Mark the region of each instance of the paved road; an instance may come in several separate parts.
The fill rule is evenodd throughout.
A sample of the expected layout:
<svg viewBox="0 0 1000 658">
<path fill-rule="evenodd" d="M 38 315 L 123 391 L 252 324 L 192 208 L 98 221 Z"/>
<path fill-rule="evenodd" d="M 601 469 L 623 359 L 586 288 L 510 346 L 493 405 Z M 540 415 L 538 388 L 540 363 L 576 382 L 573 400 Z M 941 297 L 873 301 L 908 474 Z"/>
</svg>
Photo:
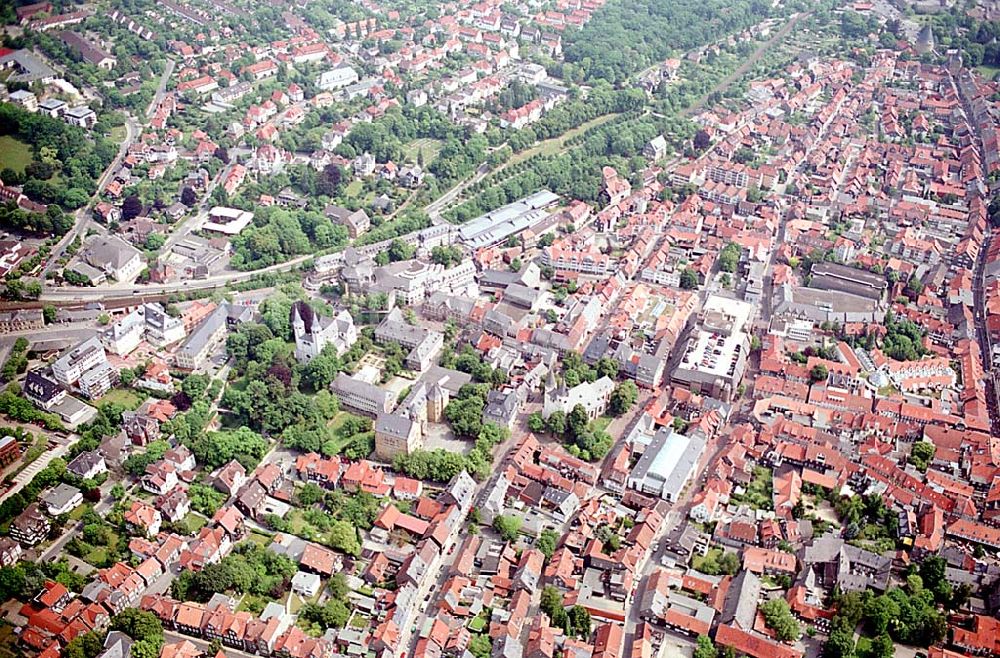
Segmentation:
<svg viewBox="0 0 1000 658">
<path fill-rule="evenodd" d="M 168 81 L 173 72 L 176 65 L 176 61 L 167 57 L 167 62 L 161 75 L 159 84 L 157 90 L 146 111 L 146 117 L 147 121 L 151 119 L 156 109 L 161 102 L 165 94 Z"/>
<path fill-rule="evenodd" d="M 426 206 L 424 210 L 434 225 L 440 225 L 449 223 L 441 216 L 442 211 L 462 194 L 464 190 L 482 180 L 491 170 L 488 165 L 482 164 L 477 170 L 473 177 L 462 181 L 458 183 L 440 197 Z"/>
<path fill-rule="evenodd" d="M 642 621 L 639 617 L 639 602 L 642 597 L 650 574 L 661 565 L 661 561 L 668 544 L 675 541 L 691 508 L 693 495 L 702 488 L 707 478 L 709 467 L 716 462 L 720 455 L 728 446 L 729 428 L 725 428 L 720 433 L 714 450 L 704 463 L 706 467 L 697 480 L 689 484 L 667 515 L 658 534 L 651 540 L 652 551 L 647 553 L 645 561 L 636 567 L 636 586 L 626 603 L 627 614 L 625 640 L 626 651 L 629 652 L 633 642 L 636 626 Z"/>
<path fill-rule="evenodd" d="M 1000 392 L 998 388 L 997 374 L 992 365 L 992 339 L 986 325 L 987 318 L 985 293 L 985 266 L 990 243 L 994 239 L 991 228 L 979 250 L 973 268 L 973 309 L 974 321 L 984 373 L 987 395 L 987 407 L 993 432 L 1000 430 Z M 965 92 L 965 88 L 957 83 L 953 75 L 949 74 L 949 80 L 953 89 L 962 102 L 962 111 L 968 120 L 972 115 L 971 102 Z M 973 126 L 977 150 L 983 153 L 982 127 L 970 119 L 969 124 Z"/>
<path fill-rule="evenodd" d="M 426 574 L 418 590 L 416 605 L 421 606 L 419 613 L 410 624 L 400 630 L 400 647 L 406 647 L 407 651 L 404 655 L 410 656 L 415 655 L 416 644 L 424 627 L 429 619 L 433 618 L 437 611 L 437 599 L 448 576 L 449 569 L 460 546 L 459 540 L 464 541 L 465 529 L 465 517 L 456 527 L 454 531 L 449 537 L 445 553 L 440 560 L 438 568 Z M 497 457 L 493 462 L 495 471 L 505 462 L 510 451 L 527 433 L 526 423 L 528 414 L 524 413 L 509 438 L 495 450 Z M 478 502 L 483 491 L 491 482 L 490 477 L 477 484 L 473 498 L 474 504 Z M 415 632 L 411 632 L 411 628 L 415 628 Z"/>
<path fill-rule="evenodd" d="M 224 167 L 208 185 L 202 197 L 202 201 L 196 206 L 197 212 L 195 216 L 182 220 L 181 224 L 176 226 L 160 250 L 160 254 L 166 254 L 181 240 L 202 227 L 208 218 L 208 209 L 211 204 L 211 198 L 214 191 L 219 184 L 227 178 L 236 162 L 232 162 Z"/>
<path fill-rule="evenodd" d="M 153 295 L 191 290 L 212 289 L 224 286 L 228 284 L 249 280 L 256 275 L 264 273 L 290 271 L 314 257 L 307 255 L 298 257 L 287 262 L 248 272 L 228 272 L 216 275 L 200 280 L 190 280 L 164 284 L 143 285 L 139 284 L 115 284 L 91 288 L 77 287 L 47 287 L 42 293 L 41 300 L 46 301 L 77 302 L 81 303 L 109 299 L 129 298 L 138 295 Z"/>
</svg>

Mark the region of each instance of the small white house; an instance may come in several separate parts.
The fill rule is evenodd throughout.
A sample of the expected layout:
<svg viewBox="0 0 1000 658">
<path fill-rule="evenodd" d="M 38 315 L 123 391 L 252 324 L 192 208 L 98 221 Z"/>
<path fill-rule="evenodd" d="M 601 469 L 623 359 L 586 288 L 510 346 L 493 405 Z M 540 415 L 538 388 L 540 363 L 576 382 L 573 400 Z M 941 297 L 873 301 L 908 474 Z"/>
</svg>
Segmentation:
<svg viewBox="0 0 1000 658">
<path fill-rule="evenodd" d="M 306 598 L 311 598 L 316 595 L 320 588 L 322 583 L 319 575 L 302 571 L 298 571 L 292 579 L 291 583 L 292 591 Z"/>
<path fill-rule="evenodd" d="M 62 483 L 41 496 L 41 500 L 46 506 L 49 515 L 54 517 L 69 513 L 83 502 L 82 494 L 78 488 Z"/>
</svg>

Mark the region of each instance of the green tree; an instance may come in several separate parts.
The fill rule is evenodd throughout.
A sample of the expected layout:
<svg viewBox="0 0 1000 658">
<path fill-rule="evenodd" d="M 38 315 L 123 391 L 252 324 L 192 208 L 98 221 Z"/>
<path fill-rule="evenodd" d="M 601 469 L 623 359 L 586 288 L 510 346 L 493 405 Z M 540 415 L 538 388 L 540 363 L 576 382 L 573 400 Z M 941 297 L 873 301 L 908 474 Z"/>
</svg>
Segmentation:
<svg viewBox="0 0 1000 658">
<path fill-rule="evenodd" d="M 97 658 L 103 651 L 103 634 L 93 631 L 89 631 L 75 638 L 67 644 L 62 654 L 63 658 Z"/>
<path fill-rule="evenodd" d="M 330 546 L 356 558 L 361 552 L 361 546 L 357 536 L 357 532 L 354 526 L 344 521 L 334 520 L 331 524 L 328 535 Z"/>
<path fill-rule="evenodd" d="M 12 598 L 26 593 L 26 581 L 24 567 L 21 563 L 14 565 L 0 568 L 0 601 L 6 601 Z"/>
<path fill-rule="evenodd" d="M 829 376 L 828 367 L 821 363 L 817 363 L 810 371 L 810 380 L 815 383 L 825 382 Z"/>
<path fill-rule="evenodd" d="M 681 271 L 680 278 L 680 287 L 683 289 L 690 290 L 697 289 L 700 283 L 698 275 L 696 271 L 690 268 L 685 268 Z"/>
<path fill-rule="evenodd" d="M 520 517 L 512 515 L 498 515 L 494 520 L 493 525 L 494 529 L 500 534 L 501 538 L 508 542 L 514 542 L 518 538 L 523 520 Z"/>
<path fill-rule="evenodd" d="M 567 418 L 567 427 L 570 434 L 573 438 L 581 436 L 587 429 L 589 422 L 589 417 L 583 405 L 577 403 L 571 411 Z"/>
<path fill-rule="evenodd" d="M 741 250 L 740 246 L 734 243 L 729 243 L 720 253 L 718 260 L 720 268 L 723 272 L 730 273 L 736 272 L 741 254 Z"/>
<path fill-rule="evenodd" d="M 579 605 L 574 605 L 567 613 L 573 636 L 574 635 L 585 638 L 589 637 L 592 624 L 591 614 L 587 609 Z"/>
<path fill-rule="evenodd" d="M 800 635 L 800 626 L 792 614 L 789 605 L 784 598 L 776 598 L 761 604 L 759 608 L 768 627 L 775 631 L 778 638 L 783 641 L 796 641 Z"/>
<path fill-rule="evenodd" d="M 855 644 L 851 630 L 837 628 L 832 630 L 828 638 L 823 647 L 823 654 L 824 658 L 853 658 L 855 649 Z"/>
<path fill-rule="evenodd" d="M 480 634 L 474 634 L 471 639 L 468 646 L 469 652 L 476 658 L 490 658 L 492 651 L 492 641 L 488 635 Z"/>
<path fill-rule="evenodd" d="M 725 574 L 734 575 L 740 570 L 740 563 L 739 558 L 735 553 L 727 552 L 720 557 L 718 562 L 721 572 Z"/>
<path fill-rule="evenodd" d="M 718 658 L 717 650 L 711 639 L 705 635 L 699 635 L 696 641 L 696 646 L 694 651 L 693 658 Z"/>
<path fill-rule="evenodd" d="M 638 397 L 638 389 L 634 381 L 628 380 L 616 386 L 611 395 L 609 402 L 609 411 L 616 416 L 620 416 L 627 412 L 635 403 Z"/>
<path fill-rule="evenodd" d="M 546 422 L 540 412 L 532 412 L 527 419 L 527 424 L 530 431 L 534 433 L 539 434 L 546 430 Z"/>
<path fill-rule="evenodd" d="M 127 608 L 118 614 L 111 618 L 110 628 L 124 633 L 134 640 L 131 653 L 138 658 L 156 658 L 163 643 L 163 629 L 160 620 L 152 613 L 133 608 Z"/>
<path fill-rule="evenodd" d="M 557 410 L 552 413 L 546 420 L 546 424 L 550 433 L 556 436 L 560 436 L 566 433 L 567 425 L 567 418 L 564 412 Z"/>
<path fill-rule="evenodd" d="M 553 530 L 546 528 L 541 532 L 536 544 L 536 548 L 541 551 L 547 560 L 551 558 L 556 548 L 559 538 L 558 533 Z"/>
<path fill-rule="evenodd" d="M 925 472 L 935 453 L 936 448 L 933 443 L 925 441 L 918 441 L 913 444 L 909 460 L 911 464 L 920 471 Z"/>
<path fill-rule="evenodd" d="M 617 378 L 619 370 L 619 363 L 610 357 L 601 357 L 596 364 L 597 375 L 600 377 L 606 376 L 612 379 Z"/>
</svg>

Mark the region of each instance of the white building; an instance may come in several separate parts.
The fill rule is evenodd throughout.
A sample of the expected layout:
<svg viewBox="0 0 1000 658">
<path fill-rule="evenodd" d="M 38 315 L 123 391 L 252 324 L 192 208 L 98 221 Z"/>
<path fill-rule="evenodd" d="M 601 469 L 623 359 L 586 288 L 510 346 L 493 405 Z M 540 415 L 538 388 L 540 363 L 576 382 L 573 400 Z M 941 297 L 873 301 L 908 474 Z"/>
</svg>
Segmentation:
<svg viewBox="0 0 1000 658">
<path fill-rule="evenodd" d="M 26 90 L 19 90 L 12 92 L 9 96 L 9 100 L 15 104 L 30 112 L 36 112 L 39 106 L 37 98 L 35 94 Z"/>
<path fill-rule="evenodd" d="M 694 392 L 707 394 L 727 402 L 731 400 L 744 374 L 750 349 L 749 324 L 756 307 L 749 303 L 718 296 L 710 296 L 706 301 L 697 326 L 690 337 L 681 362 L 673 375 L 673 382 L 687 387 Z"/>
<path fill-rule="evenodd" d="M 299 362 L 306 362 L 319 355 L 327 345 L 333 345 L 338 356 L 344 354 L 357 340 L 358 334 L 351 315 L 347 310 L 342 310 L 333 317 L 318 316 L 306 302 L 296 302 L 291 309 L 291 322 L 296 342 L 295 355 Z"/>
<path fill-rule="evenodd" d="M 91 266 L 100 270 L 107 276 L 111 277 L 120 282 L 131 282 L 139 275 L 145 266 L 145 260 L 141 252 L 116 236 L 106 236 L 98 235 L 93 237 L 87 245 L 82 255 L 83 260 Z"/>
<path fill-rule="evenodd" d="M 359 78 L 358 73 L 351 66 L 341 66 L 321 73 L 317 78 L 316 83 L 320 89 L 329 91 L 342 88 L 358 82 Z"/>
<path fill-rule="evenodd" d="M 547 418 L 557 411 L 561 411 L 568 415 L 577 405 L 581 405 L 586 411 L 589 418 L 593 420 L 603 414 L 606 409 L 615 386 L 614 381 L 606 376 L 602 377 L 594 382 L 583 382 L 572 388 L 568 389 L 563 385 L 555 386 L 554 373 L 550 371 L 549 382 L 547 383 L 543 407 L 543 416 Z"/>
<path fill-rule="evenodd" d="M 291 583 L 292 591 L 306 598 L 312 598 L 318 592 L 321 585 L 321 580 L 320 576 L 316 574 L 299 571 L 293 577 Z"/>
<path fill-rule="evenodd" d="M 217 206 L 212 208 L 209 214 L 209 219 L 203 226 L 203 230 L 221 233 L 230 236 L 237 235 L 251 223 L 253 219 L 253 213 L 239 209 Z"/>
<path fill-rule="evenodd" d="M 99 398 L 111 389 L 119 380 L 119 373 L 109 362 L 105 361 L 83 373 L 77 383 L 79 390 L 87 397 L 91 399 Z"/>
<path fill-rule="evenodd" d="M 69 513 L 83 502 L 82 494 L 79 489 L 65 483 L 61 483 L 41 496 L 40 499 L 46 506 L 47 511 L 49 515 L 54 517 Z"/>
<path fill-rule="evenodd" d="M 676 501 L 681 492 L 695 474 L 697 465 L 707 445 L 703 439 L 675 433 L 671 428 L 661 428 L 655 435 L 651 444 L 647 446 L 639 460 L 628 476 L 627 486 L 644 494 L 654 495 L 671 502 Z"/>
<path fill-rule="evenodd" d="M 174 317 L 168 314 L 164 308 L 159 303 L 151 303 L 143 306 L 141 310 L 144 316 L 146 325 L 145 330 L 145 337 L 148 342 L 158 347 L 170 345 L 183 339 L 186 334 L 183 321 L 180 317 Z"/>
<path fill-rule="evenodd" d="M 101 336 L 102 342 L 108 351 L 120 356 L 126 356 L 136 349 L 143 339 L 146 329 L 146 322 L 140 308 L 121 318 L 106 329 Z"/>
<path fill-rule="evenodd" d="M 64 352 L 52 365 L 53 375 L 57 382 L 68 387 L 74 385 L 85 372 L 107 361 L 106 352 L 99 339 L 95 336 Z"/>
</svg>

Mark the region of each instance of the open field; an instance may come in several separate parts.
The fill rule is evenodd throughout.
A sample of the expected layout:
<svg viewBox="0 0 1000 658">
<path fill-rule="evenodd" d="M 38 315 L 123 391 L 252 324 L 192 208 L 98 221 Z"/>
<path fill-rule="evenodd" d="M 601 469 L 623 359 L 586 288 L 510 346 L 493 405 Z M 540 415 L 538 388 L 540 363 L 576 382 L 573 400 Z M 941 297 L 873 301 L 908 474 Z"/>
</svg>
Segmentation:
<svg viewBox="0 0 1000 658">
<path fill-rule="evenodd" d="M 142 404 L 144 398 L 134 391 L 127 389 L 113 389 L 103 396 L 98 403 L 116 403 L 121 405 L 130 410 L 134 410 Z"/>
<path fill-rule="evenodd" d="M 562 151 L 565 143 L 593 127 L 599 126 L 618 116 L 615 112 L 604 115 L 599 116 L 556 137 L 540 142 L 529 148 L 513 156 L 504 167 L 516 164 L 536 155 L 553 155 Z"/>
<path fill-rule="evenodd" d="M 423 152 L 424 162 L 424 166 L 429 165 L 436 157 L 443 145 L 442 141 L 431 138 L 421 138 L 411 142 L 404 147 L 404 154 L 407 161 L 417 162 L 418 153 Z"/>
<path fill-rule="evenodd" d="M 9 135 L 0 136 L 0 169 L 9 168 L 19 173 L 23 173 L 26 166 L 33 161 L 33 155 L 29 145 Z"/>
<path fill-rule="evenodd" d="M 991 80 L 995 78 L 1000 72 L 1000 67 L 996 67 L 983 65 L 975 68 L 978 73 L 984 77 Z"/>
</svg>

